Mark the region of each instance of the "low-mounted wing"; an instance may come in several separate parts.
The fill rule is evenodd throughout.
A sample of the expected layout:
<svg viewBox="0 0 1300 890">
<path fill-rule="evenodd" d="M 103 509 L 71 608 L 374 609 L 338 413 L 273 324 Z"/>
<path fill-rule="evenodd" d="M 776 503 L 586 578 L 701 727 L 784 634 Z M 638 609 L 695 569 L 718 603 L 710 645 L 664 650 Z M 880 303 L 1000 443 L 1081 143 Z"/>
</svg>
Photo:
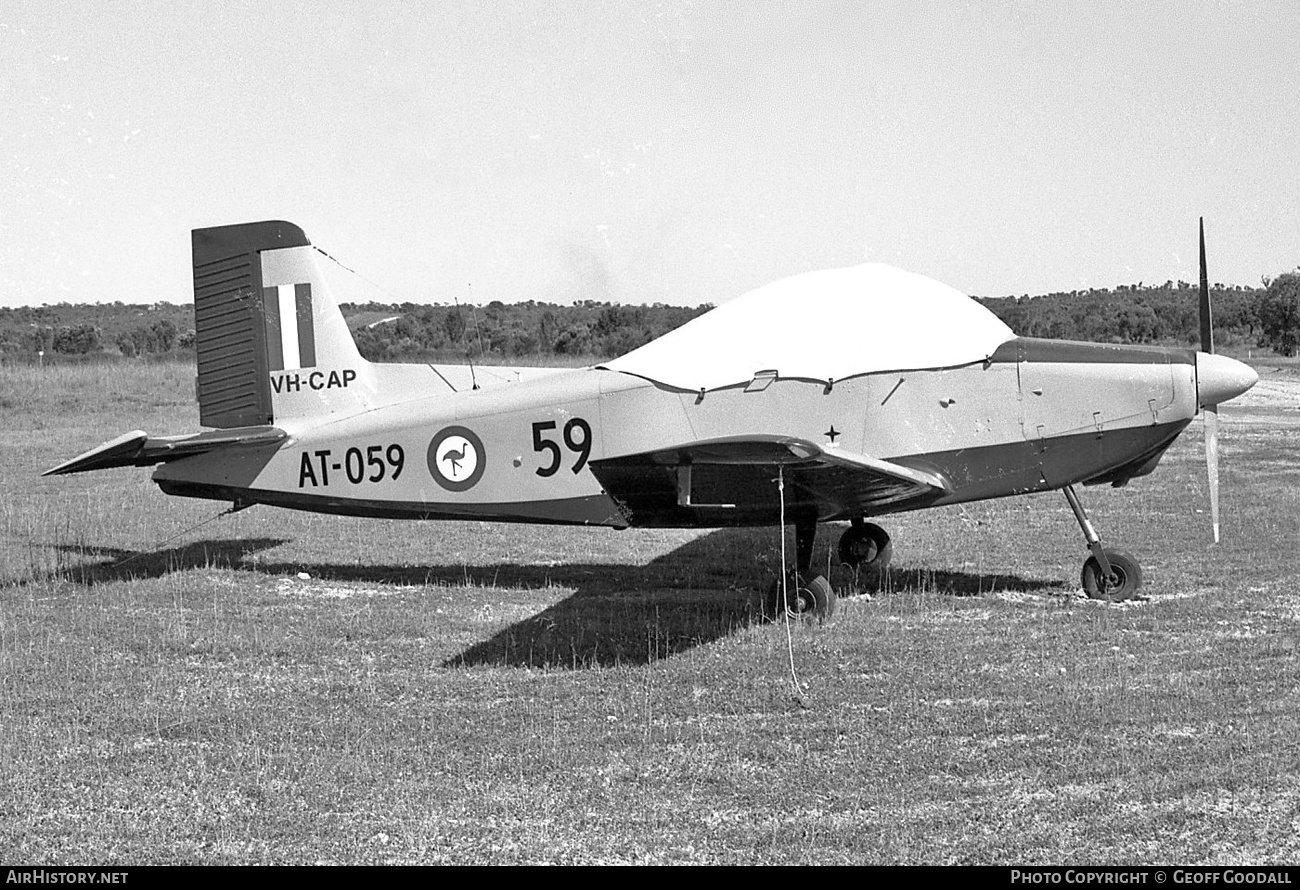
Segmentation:
<svg viewBox="0 0 1300 890">
<path fill-rule="evenodd" d="M 591 462 L 591 469 L 606 489 L 642 524 L 669 524 L 690 512 L 703 513 L 722 524 L 774 521 L 781 504 L 777 485 L 778 467 L 786 487 L 786 510 L 814 513 L 822 520 L 886 513 L 926 506 L 952 491 L 951 483 L 935 473 L 793 437 L 736 437 L 687 443 L 672 448 Z"/>
<path fill-rule="evenodd" d="M 227 429 L 175 437 L 152 437 L 140 430 L 129 432 L 44 472 L 44 476 L 67 474 L 124 466 L 146 466 L 200 454 L 220 448 L 237 447 L 256 447 L 276 444 L 288 437 L 280 428 L 265 426 Z"/>
<path fill-rule="evenodd" d="M 896 463 L 837 449 L 822 449 L 818 460 L 813 466 L 800 468 L 794 475 L 795 483 L 812 491 L 820 501 L 839 506 L 839 515 L 863 515 L 887 513 L 929 504 L 952 492 L 952 485 L 942 476 Z"/>
</svg>

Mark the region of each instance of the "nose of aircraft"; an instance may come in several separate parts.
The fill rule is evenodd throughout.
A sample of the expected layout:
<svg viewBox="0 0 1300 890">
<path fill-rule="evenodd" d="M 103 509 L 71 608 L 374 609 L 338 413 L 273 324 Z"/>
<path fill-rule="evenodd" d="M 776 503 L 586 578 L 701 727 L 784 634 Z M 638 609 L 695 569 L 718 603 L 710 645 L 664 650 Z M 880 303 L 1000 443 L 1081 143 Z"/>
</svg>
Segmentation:
<svg viewBox="0 0 1300 890">
<path fill-rule="evenodd" d="M 1198 402 L 1201 407 L 1213 406 L 1236 397 L 1251 388 L 1258 380 L 1258 375 L 1253 369 L 1241 362 L 1223 355 L 1201 352 L 1196 354 L 1197 372 Z"/>
</svg>

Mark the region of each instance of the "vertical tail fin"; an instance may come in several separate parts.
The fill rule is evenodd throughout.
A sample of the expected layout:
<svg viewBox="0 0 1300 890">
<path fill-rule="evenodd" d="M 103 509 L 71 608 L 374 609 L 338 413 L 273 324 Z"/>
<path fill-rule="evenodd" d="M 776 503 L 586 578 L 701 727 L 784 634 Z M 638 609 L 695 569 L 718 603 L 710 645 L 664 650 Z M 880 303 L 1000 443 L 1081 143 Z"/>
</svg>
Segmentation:
<svg viewBox="0 0 1300 890">
<path fill-rule="evenodd" d="M 366 407 L 372 386 L 370 365 L 362 359 L 320 272 L 316 251 L 302 230 L 289 222 L 270 221 L 194 230 L 192 236 L 198 370 L 197 391 L 202 425 L 223 428 L 277 423 L 289 419 L 352 413 Z"/>
</svg>

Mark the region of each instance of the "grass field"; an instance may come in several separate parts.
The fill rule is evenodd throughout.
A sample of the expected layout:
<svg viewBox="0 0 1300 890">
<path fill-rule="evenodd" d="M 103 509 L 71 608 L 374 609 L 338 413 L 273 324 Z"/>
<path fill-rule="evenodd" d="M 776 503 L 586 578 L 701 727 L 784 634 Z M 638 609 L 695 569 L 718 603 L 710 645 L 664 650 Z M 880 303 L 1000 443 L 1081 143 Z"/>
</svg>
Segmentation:
<svg viewBox="0 0 1300 890">
<path fill-rule="evenodd" d="M 845 599 L 833 625 L 792 627 L 757 620 L 750 605 L 781 559 L 778 531 L 602 531 L 463 523 L 396 523 L 253 509 L 209 522 L 224 505 L 163 497 L 140 469 L 41 480 L 39 471 L 130 428 L 165 434 L 197 429 L 192 367 L 154 366 L 0 370 L 0 861 L 44 863 L 1296 863 L 1300 858 L 1300 382 L 1295 365 L 1265 370 L 1259 387 L 1222 410 L 1224 543 L 1211 546 L 1199 421 L 1173 448 L 1155 474 L 1124 489 L 1086 489 L 1083 498 L 1106 543 L 1134 553 L 1144 564 L 1146 601 L 1113 606 L 1083 599 L 1077 588 L 1084 541 L 1059 493 L 885 518 L 897 547 L 888 591 Z M 819 562 L 838 535 L 823 529 Z"/>
</svg>

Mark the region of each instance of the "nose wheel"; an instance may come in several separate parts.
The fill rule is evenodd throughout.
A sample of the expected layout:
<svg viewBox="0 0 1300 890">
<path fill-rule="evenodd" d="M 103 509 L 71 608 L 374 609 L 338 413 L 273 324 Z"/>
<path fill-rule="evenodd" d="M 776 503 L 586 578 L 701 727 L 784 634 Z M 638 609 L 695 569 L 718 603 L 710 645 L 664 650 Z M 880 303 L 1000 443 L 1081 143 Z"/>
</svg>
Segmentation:
<svg viewBox="0 0 1300 890">
<path fill-rule="evenodd" d="M 1117 602 L 1135 599 L 1142 580 L 1141 568 L 1137 561 L 1129 554 L 1103 547 L 1072 486 L 1066 486 L 1063 490 L 1071 508 L 1084 533 L 1091 556 L 1085 561 L 1081 575 L 1081 582 L 1085 593 L 1089 598 Z"/>
<path fill-rule="evenodd" d="M 1134 558 L 1123 552 L 1107 550 L 1105 553 L 1110 569 L 1109 575 L 1103 571 L 1099 562 L 1095 557 L 1090 557 L 1084 564 L 1081 577 L 1083 589 L 1089 598 L 1117 602 L 1134 599 L 1142 580 L 1141 568 Z"/>
</svg>

